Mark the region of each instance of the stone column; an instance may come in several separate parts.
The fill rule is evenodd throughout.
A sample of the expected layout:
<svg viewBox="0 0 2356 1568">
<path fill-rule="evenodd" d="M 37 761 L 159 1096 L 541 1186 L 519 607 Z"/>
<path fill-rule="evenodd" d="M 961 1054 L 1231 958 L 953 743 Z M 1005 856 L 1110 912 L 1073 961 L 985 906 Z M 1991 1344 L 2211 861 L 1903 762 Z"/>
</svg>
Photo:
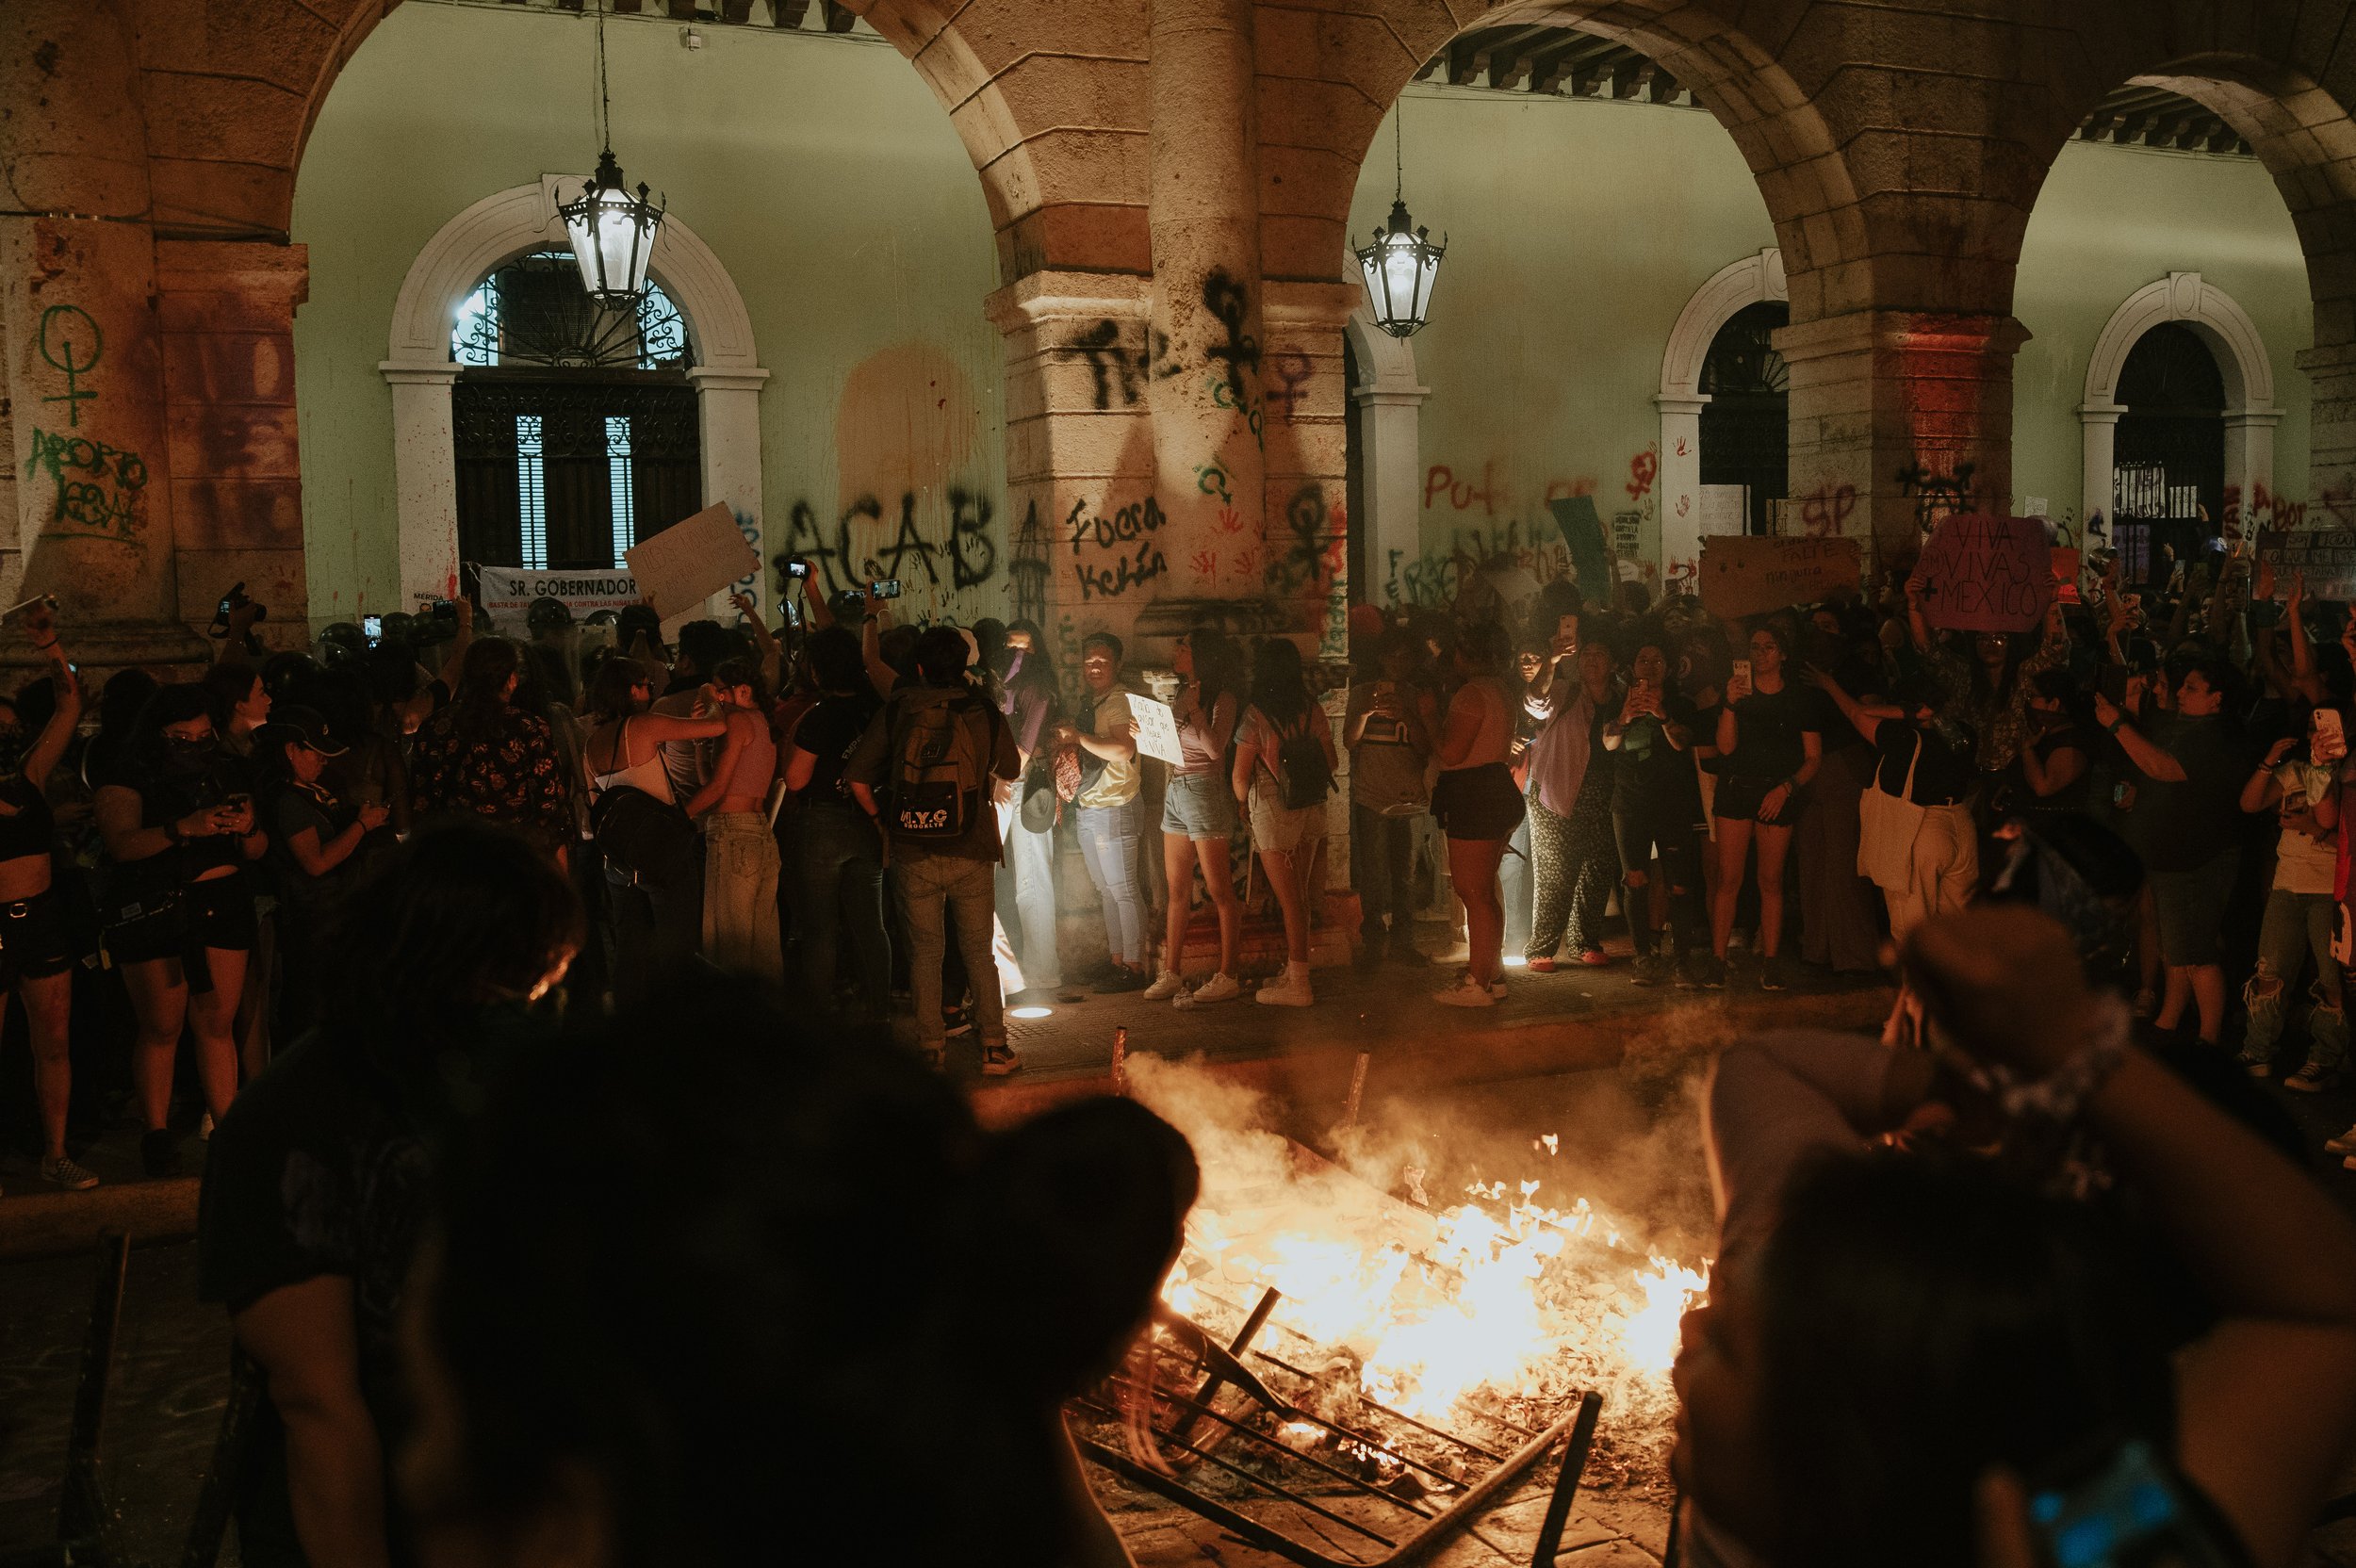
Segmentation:
<svg viewBox="0 0 2356 1568">
<path fill-rule="evenodd" d="M 1701 529 L 1699 449 L 1701 411 L 1711 400 L 1708 395 L 1674 396 L 1663 393 L 1653 399 L 1661 414 L 1660 469 L 1659 490 L 1661 526 L 1661 565 L 1665 578 L 1672 564 L 1698 562 Z"/>
<path fill-rule="evenodd" d="M 1270 495 L 1264 449 L 1267 415 L 1262 390 L 1264 327 L 1260 271 L 1254 8 L 1251 0 L 1152 0 L 1150 28 L 1150 228 L 1153 271 L 1148 297 L 1150 350 L 1145 384 L 1152 420 L 1156 496 L 1168 517 L 1163 546 L 1170 574 L 1150 595 L 1165 603 L 1155 619 L 1174 621 L 1200 600 L 1264 599 L 1278 581 L 1270 556 L 1283 548 L 1282 500 Z M 1311 631 L 1315 618 L 1304 616 L 1294 629 Z"/>
<path fill-rule="evenodd" d="M 2356 489 L 2356 343 L 2322 343 L 2296 354 L 2296 364 L 2310 377 L 2310 470 L 2306 480 L 2310 520 L 2345 527 L 2340 514 L 2348 511 L 2348 498 Z M 2317 336 L 2324 337 L 2329 324 L 2348 321 L 2348 311 L 2317 309 Z"/>
<path fill-rule="evenodd" d="M 1791 371 L 1790 475 L 1794 500 L 1852 485 L 1858 500 L 1846 531 L 1873 540 L 1869 570 L 1896 568 L 1911 561 L 1922 537 L 1939 518 L 1956 512 L 2005 512 L 2012 506 L 2010 464 L 2013 358 L 2029 333 L 2010 316 L 1859 310 L 1782 329 L 1775 337 Z"/>
<path fill-rule="evenodd" d="M 2082 421 L 2083 455 L 2082 499 L 2080 505 L 2081 526 L 2085 526 L 2099 513 L 2108 521 L 2115 498 L 2115 451 L 2118 422 L 2128 409 L 2118 403 L 2087 403 L 2077 409 Z"/>
<path fill-rule="evenodd" d="M 1034 620 L 1045 630 L 1060 665 L 1069 671 L 1086 631 L 1102 629 L 1130 638 L 1140 612 L 1171 570 L 1168 519 L 1156 493 L 1153 437 L 1146 393 L 1152 370 L 1145 278 L 1135 274 L 1039 271 L 995 292 L 985 304 L 990 318 L 1006 337 L 1006 545 L 1007 617 Z"/>
<path fill-rule="evenodd" d="M 181 240 L 156 244 L 157 298 L 164 352 L 165 410 L 174 525 L 176 612 L 185 622 L 207 623 L 221 596 L 237 582 L 271 612 L 257 632 L 270 645 L 298 648 L 308 645 L 308 592 L 296 420 L 292 316 L 307 295 L 307 251 L 300 245 Z"/>
<path fill-rule="evenodd" d="M 385 360 L 377 367 L 390 387 L 393 408 L 395 507 L 400 531 L 399 547 L 401 607 L 414 612 L 434 599 L 457 596 L 460 577 L 456 512 L 452 390 L 460 369 L 456 365 L 424 365 Z"/>
<path fill-rule="evenodd" d="M 0 137 L 9 173 L 8 207 L 40 216 L 0 218 L 0 500 L 10 505 L 0 531 L 0 600 L 55 593 L 78 656 L 94 673 L 129 662 L 172 663 L 204 657 L 205 647 L 176 617 L 172 475 L 167 449 L 163 335 L 157 322 L 156 241 L 142 217 L 150 208 L 146 142 L 129 28 L 120 0 L 24 0 L 0 30 L 0 101 L 12 106 Z M 0 664 L 33 662 L 22 638 L 0 631 Z"/>
<path fill-rule="evenodd" d="M 1402 354 L 1404 376 L 1387 376 L 1362 363 L 1368 379 L 1349 393 L 1361 408 L 1361 450 L 1364 501 L 1369 514 L 1360 520 L 1366 542 L 1365 560 L 1371 578 L 1361 597 L 1394 608 L 1399 601 L 1401 575 L 1421 558 L 1420 518 L 1422 468 L 1420 442 L 1420 408 L 1431 393 L 1414 375 L 1412 356 Z"/>
<path fill-rule="evenodd" d="M 1314 657 L 1336 662 L 1348 659 L 1349 533 L 1343 329 L 1363 294 L 1351 285 L 1283 282 L 1265 285 L 1264 448 L 1266 540 L 1262 576 L 1270 622 L 1315 636 Z"/>
<path fill-rule="evenodd" d="M 2250 531 L 2270 518 L 2274 479 L 2274 437 L 2282 414 L 2271 409 L 2230 410 L 2225 416 L 2225 454 L 2226 516 L 2222 521 Z"/>
<path fill-rule="evenodd" d="M 762 565 L 733 586 L 761 604 L 771 553 L 764 533 L 758 396 L 769 374 L 764 370 L 711 369 L 692 368 L 686 374 L 697 392 L 704 504 L 726 501 Z M 726 592 L 708 601 L 708 612 L 727 624 L 734 623 Z M 774 616 L 774 607 L 765 607 L 763 616 Z"/>
</svg>

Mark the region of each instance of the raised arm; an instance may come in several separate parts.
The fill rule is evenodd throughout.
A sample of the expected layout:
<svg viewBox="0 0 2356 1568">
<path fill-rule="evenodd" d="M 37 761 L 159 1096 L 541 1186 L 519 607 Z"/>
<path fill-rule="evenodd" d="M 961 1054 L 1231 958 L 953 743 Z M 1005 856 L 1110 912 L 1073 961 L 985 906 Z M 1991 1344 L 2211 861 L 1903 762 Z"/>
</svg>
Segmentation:
<svg viewBox="0 0 2356 1568">
<path fill-rule="evenodd" d="M 2282 788 L 2272 773 L 2299 743 L 2296 739 L 2286 738 L 2278 742 L 2268 750 L 2264 760 L 2246 780 L 2239 798 L 2240 810 L 2249 814 L 2260 813 L 2277 805 L 2282 797 Z"/>
<path fill-rule="evenodd" d="M 43 790 L 74 737 L 82 710 L 83 697 L 78 678 L 62 648 L 56 627 L 55 610 L 42 603 L 26 612 L 25 624 L 35 647 L 48 662 L 57 698 L 55 712 L 24 758 L 24 774 L 37 790 Z"/>
<path fill-rule="evenodd" d="M 2176 1356 L 2178 1462 L 2234 1525 L 2256 1564 L 2282 1568 L 2295 1559 L 2356 1431 L 2356 1228 L 2318 1184 L 2167 1068 L 2129 1048 L 2104 1078 L 2098 1068 L 2080 1114 L 2107 1148 L 2114 1169 L 2139 1191 L 2149 1213 L 2219 1315 L 2216 1327 Z M 2052 919 L 2018 906 L 1986 906 L 1925 923 L 1909 937 L 1904 962 L 1909 980 L 1945 1028 L 1972 1055 L 2050 1083 L 2100 1038 L 2119 1038 L 2124 1022 L 2088 990 L 2068 936 Z"/>
<path fill-rule="evenodd" d="M 1862 738 L 1869 743 L 1875 743 L 1881 724 L 1886 720 L 1899 716 L 1896 711 L 1869 708 L 1846 692 L 1831 673 L 1813 666 L 1805 666 L 1803 672 L 1806 678 L 1826 694 Z"/>
<path fill-rule="evenodd" d="M 2130 762 L 2152 780 L 2163 782 L 2183 782 L 2188 776 L 2181 762 L 2145 735 L 2132 721 L 2105 697 L 2098 693 L 2094 700 L 2096 717 L 2102 727 L 2119 741 Z"/>
<path fill-rule="evenodd" d="M 763 692 L 777 693 L 782 667 L 782 650 L 778 640 L 766 626 L 751 595 L 740 592 L 731 594 L 731 601 L 738 610 L 756 645 Z"/>
</svg>

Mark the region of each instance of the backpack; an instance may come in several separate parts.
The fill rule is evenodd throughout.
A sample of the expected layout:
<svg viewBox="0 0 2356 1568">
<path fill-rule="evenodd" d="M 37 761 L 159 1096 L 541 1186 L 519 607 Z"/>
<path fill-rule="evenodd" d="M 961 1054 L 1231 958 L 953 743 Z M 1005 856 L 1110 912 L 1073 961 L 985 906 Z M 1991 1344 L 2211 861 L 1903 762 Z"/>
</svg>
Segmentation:
<svg viewBox="0 0 2356 1568">
<path fill-rule="evenodd" d="M 1298 810 L 1321 805 L 1335 786 L 1334 774 L 1322 746 L 1304 715 L 1300 732 L 1280 735 L 1275 775 L 1280 796 L 1285 809 Z M 1310 713 L 1322 717 L 1313 705 Z"/>
<path fill-rule="evenodd" d="M 887 822 L 895 836 L 921 841 L 946 841 L 961 838 L 990 803 L 992 721 L 999 719 L 995 706 L 966 689 L 922 688 L 895 700 L 897 708 L 892 727 L 891 766 L 887 780 L 890 808 Z"/>
<path fill-rule="evenodd" d="M 605 861 L 641 883 L 662 883 L 694 864 L 700 846 L 699 834 L 681 808 L 631 786 L 621 785 L 602 790 L 591 807 L 591 833 Z"/>
</svg>

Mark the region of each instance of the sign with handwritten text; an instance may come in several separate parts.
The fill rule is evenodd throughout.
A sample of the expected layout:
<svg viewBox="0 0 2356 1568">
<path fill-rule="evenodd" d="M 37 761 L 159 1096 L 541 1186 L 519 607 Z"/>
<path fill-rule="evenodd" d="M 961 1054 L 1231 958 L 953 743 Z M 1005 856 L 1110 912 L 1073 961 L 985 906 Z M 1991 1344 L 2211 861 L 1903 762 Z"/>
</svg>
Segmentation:
<svg viewBox="0 0 2356 1568">
<path fill-rule="evenodd" d="M 2261 530 L 2257 548 L 2259 563 L 2273 566 L 2274 598 L 2285 597 L 2294 574 L 2304 573 L 2305 593 L 2313 599 L 2356 600 L 2356 531 L 2334 529 Z"/>
<path fill-rule="evenodd" d="M 1739 618 L 1821 600 L 1840 592 L 1857 590 L 1862 575 L 1861 542 L 1856 538 L 1720 535 L 1701 538 L 1700 593 L 1704 608 L 1718 617 Z"/>
<path fill-rule="evenodd" d="M 1184 758 L 1171 707 L 1150 696 L 1130 693 L 1127 699 L 1137 727 L 1137 743 L 1139 753 L 1175 766 L 1183 765 Z"/>
<path fill-rule="evenodd" d="M 1955 514 L 1940 518 L 1919 558 L 1914 579 L 1922 587 L 1925 618 L 1934 628 L 1972 631 L 2022 631 L 2041 625 L 2055 589 L 2047 523 L 2039 518 Z"/>
</svg>

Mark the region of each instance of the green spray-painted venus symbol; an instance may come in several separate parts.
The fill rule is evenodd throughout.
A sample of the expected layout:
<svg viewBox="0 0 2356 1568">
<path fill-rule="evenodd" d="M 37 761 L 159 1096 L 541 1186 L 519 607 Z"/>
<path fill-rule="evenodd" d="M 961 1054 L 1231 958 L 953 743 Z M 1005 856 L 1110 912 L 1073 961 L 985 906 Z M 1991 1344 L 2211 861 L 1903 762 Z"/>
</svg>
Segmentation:
<svg viewBox="0 0 2356 1568">
<path fill-rule="evenodd" d="M 67 392 L 43 397 L 42 401 L 65 401 L 68 405 L 70 428 L 78 428 L 78 402 L 96 398 L 96 391 L 78 389 L 78 377 L 92 370 L 103 355 L 103 333 L 93 318 L 77 305 L 59 304 L 47 307 L 41 318 L 38 342 L 41 354 L 44 361 L 66 374 Z M 87 345 L 86 357 L 81 357 L 76 345 Z"/>
</svg>

